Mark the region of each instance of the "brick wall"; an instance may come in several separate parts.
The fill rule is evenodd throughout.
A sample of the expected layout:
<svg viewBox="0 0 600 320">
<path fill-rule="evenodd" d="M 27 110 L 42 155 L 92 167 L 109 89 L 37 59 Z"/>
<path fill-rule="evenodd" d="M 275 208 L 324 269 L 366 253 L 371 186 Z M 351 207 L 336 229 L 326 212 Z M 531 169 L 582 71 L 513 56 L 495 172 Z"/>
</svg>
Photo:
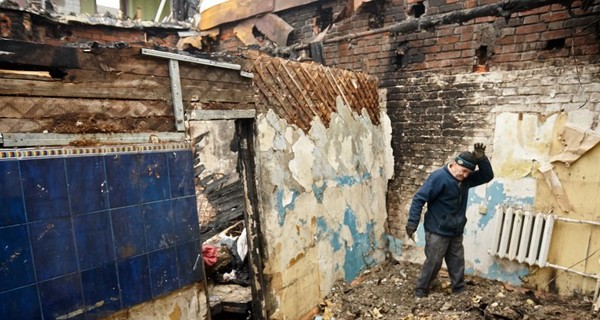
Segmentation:
<svg viewBox="0 0 600 320">
<path fill-rule="evenodd" d="M 598 6 L 589 10 L 587 16 L 573 17 L 560 5 L 553 5 L 512 14 L 509 19 L 494 17 L 482 17 L 459 24 L 448 24 L 429 29 L 399 34 L 384 32 L 333 42 L 326 40 L 324 47 L 325 65 L 370 73 L 380 78 L 380 87 L 387 90 L 387 111 L 392 121 L 395 164 L 395 177 L 389 185 L 388 204 L 391 231 L 399 236 L 404 225 L 406 212 L 412 195 L 431 171 L 441 165 L 457 152 L 469 147 L 474 141 L 492 142 L 495 112 L 499 110 L 498 105 L 510 106 L 520 112 L 536 112 L 542 116 L 548 113 L 576 107 L 578 98 L 570 96 L 577 89 L 562 87 L 543 87 L 568 82 L 572 86 L 578 85 L 577 78 L 573 76 L 574 64 L 598 64 L 600 55 L 598 15 L 588 14 L 600 11 Z M 385 26 L 407 21 L 426 19 L 432 15 L 467 9 L 499 1 L 473 1 L 435 0 L 421 2 L 410 0 L 381 0 L 368 2 L 352 16 L 336 23 L 330 31 L 327 40 L 376 29 L 376 21 L 383 20 Z M 319 31 L 319 22 L 328 11 L 335 14 L 341 11 L 338 0 L 321 2 L 277 13 L 294 27 L 287 44 L 305 43 Z M 238 48 L 239 42 L 226 26 L 223 30 L 227 37 L 221 44 L 224 49 Z M 592 79 L 600 78 L 588 68 L 589 73 L 580 75 Z M 576 1 L 573 14 L 584 15 Z M 593 102 L 585 107 L 598 107 Z M 588 85 L 594 86 L 594 79 Z"/>
</svg>

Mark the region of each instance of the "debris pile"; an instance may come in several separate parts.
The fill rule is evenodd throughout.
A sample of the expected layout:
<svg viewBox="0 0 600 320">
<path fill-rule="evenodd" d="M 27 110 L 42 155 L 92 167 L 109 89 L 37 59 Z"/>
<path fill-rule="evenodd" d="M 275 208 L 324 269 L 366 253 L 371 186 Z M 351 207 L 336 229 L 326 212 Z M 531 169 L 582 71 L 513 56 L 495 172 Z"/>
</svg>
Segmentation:
<svg viewBox="0 0 600 320">
<path fill-rule="evenodd" d="M 420 271 L 420 265 L 405 262 L 387 261 L 381 265 L 366 271 L 350 283 L 338 282 L 320 306 L 321 312 L 313 319 L 317 320 L 394 319 L 541 319 L 597 319 L 597 315 L 592 312 L 592 297 L 575 296 L 564 297 L 523 287 L 516 287 L 496 281 L 475 277 L 467 276 L 466 292 L 459 294 L 451 294 L 449 275 L 442 270 L 434 287 L 427 298 L 414 298 L 414 285 Z"/>
</svg>

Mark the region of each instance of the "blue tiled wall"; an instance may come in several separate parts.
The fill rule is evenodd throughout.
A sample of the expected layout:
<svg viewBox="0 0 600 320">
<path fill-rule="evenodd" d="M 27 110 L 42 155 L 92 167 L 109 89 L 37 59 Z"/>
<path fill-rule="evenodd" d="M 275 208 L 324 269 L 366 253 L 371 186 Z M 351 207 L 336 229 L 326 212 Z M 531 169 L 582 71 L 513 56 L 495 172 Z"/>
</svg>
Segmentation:
<svg viewBox="0 0 600 320">
<path fill-rule="evenodd" d="M 0 160 L 0 319 L 95 319 L 157 297 L 200 280 L 202 259 L 194 271 L 200 250 L 198 221 L 193 178 L 193 158 L 191 150 L 178 150 L 167 152 L 136 152 L 83 156 L 25 157 Z"/>
</svg>

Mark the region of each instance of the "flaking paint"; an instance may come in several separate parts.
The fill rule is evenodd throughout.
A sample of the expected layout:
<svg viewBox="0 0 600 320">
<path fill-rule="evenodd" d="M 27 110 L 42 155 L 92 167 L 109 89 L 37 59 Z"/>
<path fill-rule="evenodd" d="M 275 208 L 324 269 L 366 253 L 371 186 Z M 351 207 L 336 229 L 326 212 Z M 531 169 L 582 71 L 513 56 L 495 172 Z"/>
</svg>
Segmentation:
<svg viewBox="0 0 600 320">
<path fill-rule="evenodd" d="M 351 280 L 372 264 L 385 259 L 384 237 L 385 232 L 387 180 L 393 173 L 388 171 L 393 167 L 391 145 L 391 130 L 372 124 L 367 113 L 354 113 L 338 99 L 337 112 L 331 114 L 331 120 L 327 128 L 317 117 L 311 122 L 312 128 L 305 132 L 279 118 L 271 111 L 257 116 L 257 180 L 261 218 L 266 254 L 264 273 L 269 280 L 267 300 L 271 302 L 270 319 L 296 319 L 316 306 L 330 291 L 335 281 L 340 279 Z M 389 123 L 387 116 L 382 112 L 382 123 Z"/>
</svg>

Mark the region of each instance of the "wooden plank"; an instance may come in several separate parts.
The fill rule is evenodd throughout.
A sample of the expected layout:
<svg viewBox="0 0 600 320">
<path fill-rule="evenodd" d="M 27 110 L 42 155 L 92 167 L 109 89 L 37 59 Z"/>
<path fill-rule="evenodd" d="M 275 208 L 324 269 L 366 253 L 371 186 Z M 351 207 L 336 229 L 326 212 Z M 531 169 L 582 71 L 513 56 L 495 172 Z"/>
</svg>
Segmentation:
<svg viewBox="0 0 600 320">
<path fill-rule="evenodd" d="M 186 115 L 187 120 L 226 120 L 235 119 L 254 118 L 256 115 L 256 110 L 252 109 L 247 110 L 190 110 Z"/>
<path fill-rule="evenodd" d="M 184 101 L 201 102 L 218 102 L 253 103 L 255 100 L 254 93 L 254 89 L 251 85 L 243 84 L 228 84 L 218 83 L 202 82 L 186 79 L 182 79 L 181 82 Z"/>
<path fill-rule="evenodd" d="M 170 99 L 171 94 L 168 86 L 161 85 L 159 81 L 152 81 L 147 79 L 127 81 L 118 81 L 110 83 L 104 83 L 100 82 L 92 86 L 87 84 L 75 83 L 64 83 L 60 81 L 38 81 L 15 79 L 4 79 L 0 78 L 0 95 L 31 96 L 61 97 L 84 98 L 126 99 L 131 100 L 157 100 Z"/>
<path fill-rule="evenodd" d="M 0 132 L 11 133 L 40 133 L 44 132 L 57 133 L 118 133 L 151 131 L 162 132 L 169 132 L 175 130 L 174 122 L 172 117 L 138 118 L 124 118 L 112 119 L 108 118 L 100 119 L 96 119 L 92 116 L 87 116 L 77 117 L 72 114 L 64 117 L 33 119 L 9 118 L 0 119 Z"/>
<path fill-rule="evenodd" d="M 74 141 L 85 140 L 89 140 L 104 143 L 149 143 L 152 136 L 156 136 L 162 142 L 177 142 L 185 140 L 185 133 L 169 133 L 153 132 L 151 133 L 125 133 L 103 134 L 61 134 L 43 133 L 39 134 L 33 133 L 3 133 L 3 142 L 5 147 L 45 146 L 68 145 Z"/>
<path fill-rule="evenodd" d="M 0 118 L 11 118 L 32 119 L 51 118 L 76 113 L 80 116 L 99 114 L 112 118 L 163 117 L 173 117 L 173 110 L 169 101 L 159 100 L 142 101 L 128 100 L 70 99 L 66 98 L 7 96 L 0 96 Z"/>
<path fill-rule="evenodd" d="M 100 72 L 126 73 L 130 74 L 165 77 L 169 77 L 168 60 L 159 58 L 140 55 L 140 48 L 125 48 L 121 49 L 107 48 L 96 48 L 92 49 L 58 46 L 13 40 L 0 39 L 0 49 L 10 53 L 0 55 L 0 67 L 7 69 L 14 65 L 27 66 L 36 70 L 47 70 L 51 67 L 65 69 L 68 74 L 78 69 Z M 180 73 L 181 79 L 188 79 L 205 80 L 210 82 L 239 83 L 251 84 L 252 80 L 241 76 L 239 70 L 229 70 L 220 68 L 189 63 L 181 63 Z"/>
</svg>

